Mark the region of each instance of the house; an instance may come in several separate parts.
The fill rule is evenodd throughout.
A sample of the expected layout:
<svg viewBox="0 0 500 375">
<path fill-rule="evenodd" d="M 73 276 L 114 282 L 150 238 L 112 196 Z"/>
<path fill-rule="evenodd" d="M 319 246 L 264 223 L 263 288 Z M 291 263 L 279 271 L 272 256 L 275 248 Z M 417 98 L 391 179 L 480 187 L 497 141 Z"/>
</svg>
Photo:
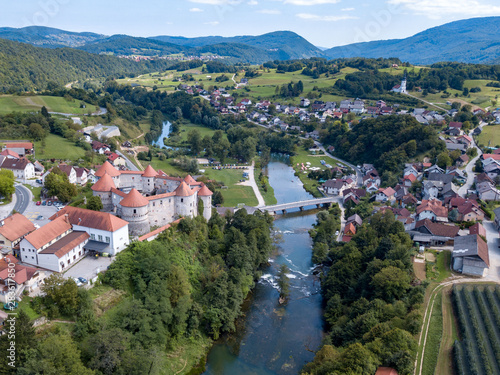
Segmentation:
<svg viewBox="0 0 500 375">
<path fill-rule="evenodd" d="M 445 170 L 436 165 L 432 165 L 432 166 L 424 170 L 424 174 L 427 176 L 432 173 L 444 174 L 445 172 Z"/>
<path fill-rule="evenodd" d="M 468 164 L 469 160 L 469 158 L 467 154 L 462 154 L 458 159 L 456 163 L 458 166 L 462 167 Z"/>
<path fill-rule="evenodd" d="M 310 100 L 306 98 L 301 98 L 300 105 L 302 107 L 308 107 L 310 104 Z"/>
<path fill-rule="evenodd" d="M 20 213 L 16 213 L 0 221 L 0 247 L 4 248 L 9 252 L 28 234 L 32 232 L 36 229 L 33 223 Z"/>
<path fill-rule="evenodd" d="M 460 228 L 454 225 L 449 225 L 433 222 L 428 219 L 418 220 L 415 225 L 414 230 L 410 231 L 413 241 L 427 244 L 431 246 L 444 245 L 452 245 L 458 234 Z"/>
<path fill-rule="evenodd" d="M 344 236 L 349 236 L 351 237 L 355 235 L 356 233 L 356 227 L 353 222 L 350 222 L 345 226 L 344 231 Z"/>
<path fill-rule="evenodd" d="M 472 234 L 465 236 L 455 238 L 454 247 L 452 255 L 452 261 L 453 269 L 464 274 L 483 277 L 488 273 L 489 265 L 489 252 L 487 243 L 477 234 Z"/>
<path fill-rule="evenodd" d="M 51 217 L 50 220 L 54 220 L 66 216 L 75 231 L 84 231 L 89 234 L 89 239 L 85 246 L 85 250 L 91 250 L 112 255 L 115 255 L 127 247 L 130 242 L 129 239 L 128 222 L 109 213 L 94 211 L 70 206 L 66 206 Z"/>
<path fill-rule="evenodd" d="M 0 154 L 2 156 L 4 156 L 9 159 L 18 159 L 20 158 L 19 154 L 18 154 L 10 149 L 4 149 Z"/>
<path fill-rule="evenodd" d="M 12 151 L 16 153 L 21 157 L 28 155 L 34 154 L 34 150 L 33 143 L 29 142 L 15 142 L 3 141 L 4 145 L 2 150 L 8 150 Z"/>
<path fill-rule="evenodd" d="M 432 199 L 430 200 L 423 200 L 421 204 L 416 208 L 417 220 L 429 219 L 433 221 L 446 222 L 448 221 L 448 209 L 442 205 L 442 202 L 436 199 Z"/>
<path fill-rule="evenodd" d="M 322 186 L 326 194 L 330 195 L 334 195 L 337 196 L 341 194 L 343 190 L 347 187 L 345 181 L 341 179 L 333 179 L 326 181 Z"/>
<path fill-rule="evenodd" d="M 457 138 L 458 143 L 459 142 L 466 145 L 467 148 L 471 147 L 473 141 L 471 137 L 468 135 L 463 135 Z"/>
<path fill-rule="evenodd" d="M 358 227 L 362 225 L 363 221 L 359 215 L 357 214 L 355 214 L 351 216 L 347 219 L 347 224 L 353 223 L 352 224 L 356 227 Z"/>
<path fill-rule="evenodd" d="M 22 239 L 20 243 L 20 258 L 23 263 L 33 265 L 56 272 L 61 272 L 77 262 L 86 254 L 85 246 L 90 237 L 88 233 L 83 231 L 75 231 L 69 221 L 67 216 L 61 216 L 29 234 Z"/>
<path fill-rule="evenodd" d="M 253 103 L 252 102 L 250 99 L 246 98 L 245 98 L 241 100 L 241 104 L 243 104 L 245 106 L 249 106 Z"/>
<path fill-rule="evenodd" d="M 411 173 L 409 174 L 404 176 L 403 181 L 403 185 L 408 188 L 412 186 L 412 185 L 417 179 L 415 175 Z"/>
<path fill-rule="evenodd" d="M 74 169 L 76 173 L 76 183 L 82 186 L 86 185 L 86 184 L 88 180 L 89 170 L 85 168 L 81 167 L 74 167 Z"/>
<path fill-rule="evenodd" d="M 124 166 L 126 165 L 126 161 L 122 156 L 117 154 L 118 153 L 110 152 L 108 156 L 108 161 L 115 166 Z"/>
<path fill-rule="evenodd" d="M 495 215 L 495 223 L 497 230 L 499 230 L 500 232 L 500 207 L 497 208 L 493 210 L 493 211 Z"/>
<path fill-rule="evenodd" d="M 33 163 L 35 171 L 35 175 L 37 176 L 41 176 L 43 173 L 45 169 L 45 167 L 37 160 Z"/>
<path fill-rule="evenodd" d="M 46 275 L 44 271 L 32 267 L 21 265 L 18 260 L 14 256 L 10 255 L 0 260 L 0 303 L 4 304 L 18 300 L 19 302 L 24 291 L 31 292 L 38 288 L 43 281 Z"/>
<path fill-rule="evenodd" d="M 62 172 L 66 174 L 70 183 L 75 184 L 77 183 L 77 174 L 75 170 L 72 166 L 64 164 L 59 164 L 58 167 Z"/>
<path fill-rule="evenodd" d="M 379 189 L 379 191 L 375 196 L 375 200 L 379 202 L 384 202 L 391 201 L 395 200 L 395 191 L 392 187 L 388 187 L 384 189 Z"/>
<path fill-rule="evenodd" d="M 35 169 L 33 165 L 27 158 L 23 157 L 19 159 L 10 159 L 8 158 L 4 159 L 1 165 L 1 168 L 11 170 L 13 173 L 15 178 L 23 182 L 25 182 L 30 179 L 35 178 Z"/>
<path fill-rule="evenodd" d="M 484 200 L 485 201 L 495 201 L 500 199 L 500 191 L 494 187 L 494 185 L 488 182 L 482 182 L 480 183 L 476 183 L 476 189 L 478 193 L 480 199 Z"/>
<path fill-rule="evenodd" d="M 94 152 L 96 152 L 100 154 L 103 154 L 108 151 L 109 153 L 110 149 L 109 145 L 103 143 L 98 141 L 92 141 L 91 145 Z"/>
<path fill-rule="evenodd" d="M 397 371 L 395 369 L 387 367 L 378 367 L 377 371 L 376 371 L 375 375 L 398 375 Z"/>
</svg>

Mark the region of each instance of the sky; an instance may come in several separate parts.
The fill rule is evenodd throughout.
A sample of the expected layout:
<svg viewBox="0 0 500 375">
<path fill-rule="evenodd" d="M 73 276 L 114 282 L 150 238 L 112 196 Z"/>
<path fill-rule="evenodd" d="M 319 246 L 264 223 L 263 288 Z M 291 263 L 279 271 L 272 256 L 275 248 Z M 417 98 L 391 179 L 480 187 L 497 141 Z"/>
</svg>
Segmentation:
<svg viewBox="0 0 500 375">
<path fill-rule="evenodd" d="M 117 2 L 106 0 L 34 0 L 4 1 L 0 15 L 0 27 L 20 27 L 38 25 L 79 32 L 86 31 L 108 35 L 121 34 L 144 37 L 162 35 L 194 37 L 213 35 L 229 36 L 240 35 L 257 35 L 279 30 L 291 30 L 302 36 L 315 45 L 328 48 L 357 42 L 385 39 L 404 38 L 429 28 L 453 21 L 475 17 L 500 16 L 500 5 L 498 0 L 311 0 L 169 0 L 160 1 L 142 0 L 121 0 Z"/>
</svg>

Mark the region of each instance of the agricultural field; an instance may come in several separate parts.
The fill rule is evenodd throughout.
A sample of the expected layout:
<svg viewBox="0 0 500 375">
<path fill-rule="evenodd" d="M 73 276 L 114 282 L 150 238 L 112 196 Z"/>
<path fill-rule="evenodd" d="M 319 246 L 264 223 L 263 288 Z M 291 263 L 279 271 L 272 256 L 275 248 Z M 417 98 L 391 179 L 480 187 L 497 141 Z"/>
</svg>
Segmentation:
<svg viewBox="0 0 500 375">
<path fill-rule="evenodd" d="M 481 133 L 478 137 L 478 144 L 483 144 L 481 145 L 493 147 L 500 146 L 500 125 L 490 125 L 488 126 L 484 126 Z"/>
<path fill-rule="evenodd" d="M 86 151 L 82 148 L 75 146 L 74 142 L 57 135 L 49 134 L 45 139 L 45 147 L 43 147 L 43 141 L 35 142 L 34 146 L 36 158 L 39 160 L 57 159 L 64 160 L 77 160 L 84 157 Z"/>
<path fill-rule="evenodd" d="M 69 101 L 62 97 L 44 96 L 26 96 L 4 95 L 0 95 L 0 114 L 10 113 L 14 111 L 23 112 L 39 111 L 44 105 L 49 112 L 53 112 L 73 114 L 81 115 L 95 112 L 100 108 L 86 103 L 86 108 L 80 108 L 81 101 L 77 100 Z"/>
<path fill-rule="evenodd" d="M 455 341 L 453 352 L 453 362 L 456 374 L 500 374 L 500 286 L 454 285 L 452 293 L 452 298 L 455 315 L 458 321 L 460 340 Z"/>
</svg>

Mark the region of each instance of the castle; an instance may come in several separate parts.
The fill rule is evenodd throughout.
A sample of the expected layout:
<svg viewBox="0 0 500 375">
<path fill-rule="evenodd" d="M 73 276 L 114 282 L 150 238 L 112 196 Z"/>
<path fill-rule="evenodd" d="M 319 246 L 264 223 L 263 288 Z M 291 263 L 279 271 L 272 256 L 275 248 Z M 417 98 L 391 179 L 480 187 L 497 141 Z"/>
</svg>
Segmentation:
<svg viewBox="0 0 500 375">
<path fill-rule="evenodd" d="M 161 227 L 172 222 L 181 217 L 193 217 L 197 216 L 200 208 L 205 219 L 210 220 L 212 208 L 212 193 L 202 182 L 198 182 L 189 175 L 185 179 L 167 176 L 162 170 L 157 172 L 150 165 L 143 171 L 122 171 L 118 170 L 106 161 L 94 175 L 100 179 L 92 186 L 93 196 L 99 196 L 103 204 L 103 211 L 112 212 L 129 223 L 129 234 L 135 236 L 142 235 L 151 231 L 151 227 Z"/>
</svg>

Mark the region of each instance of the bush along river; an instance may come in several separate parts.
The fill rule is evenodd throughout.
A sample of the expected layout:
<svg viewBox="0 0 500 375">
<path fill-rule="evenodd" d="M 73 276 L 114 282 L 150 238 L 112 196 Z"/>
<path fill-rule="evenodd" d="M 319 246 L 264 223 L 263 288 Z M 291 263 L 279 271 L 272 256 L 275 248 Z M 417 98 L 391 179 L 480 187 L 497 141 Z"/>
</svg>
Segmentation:
<svg viewBox="0 0 500 375">
<path fill-rule="evenodd" d="M 312 244 L 308 231 L 315 222 L 317 210 L 301 212 L 297 211 L 283 216 L 279 216 L 275 222 L 275 229 L 282 238 L 278 246 L 278 253 L 270 260 L 270 266 L 263 271 L 263 275 L 252 292 L 244 307 L 244 317 L 239 320 L 236 333 L 224 337 L 215 344 L 209 354 L 204 375 L 257 375 L 298 374 L 303 366 L 314 358 L 314 352 L 319 348 L 323 335 L 321 296 L 319 279 L 312 274 L 311 250 Z M 268 166 L 269 183 L 274 189 L 278 204 L 314 198 L 305 191 L 302 184 L 290 166 L 281 160 L 274 159 Z M 287 275 L 290 281 L 290 295 L 287 303 L 280 306 L 276 277 L 282 264 L 287 265 L 290 271 Z"/>
</svg>

